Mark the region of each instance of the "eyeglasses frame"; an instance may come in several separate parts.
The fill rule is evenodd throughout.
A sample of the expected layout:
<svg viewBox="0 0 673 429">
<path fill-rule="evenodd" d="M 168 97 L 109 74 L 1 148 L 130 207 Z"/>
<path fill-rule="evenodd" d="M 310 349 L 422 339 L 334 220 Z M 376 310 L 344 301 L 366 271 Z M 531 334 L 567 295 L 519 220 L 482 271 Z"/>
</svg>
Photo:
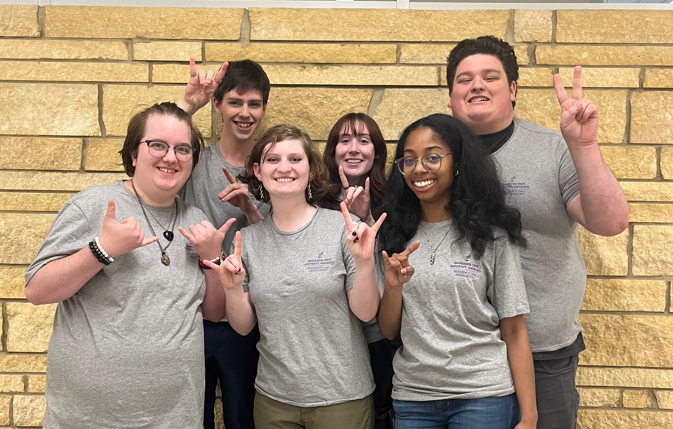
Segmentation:
<svg viewBox="0 0 673 429">
<path fill-rule="evenodd" d="M 445 154 L 431 153 L 425 155 L 421 157 L 413 159 L 414 161 L 414 165 L 411 175 L 418 165 L 418 162 L 420 159 L 421 165 L 427 170 L 425 171 L 433 173 L 436 172 L 441 168 L 442 164 L 443 158 L 448 155 L 452 155 L 452 153 L 450 152 Z M 435 155 L 440 157 L 440 162 L 438 168 L 433 170 L 428 167 L 423 159 L 425 156 Z M 398 163 L 408 157 L 402 157 L 394 161 L 394 163 L 402 175 L 406 176 L 407 174 L 403 172 L 401 167 Z"/>
<path fill-rule="evenodd" d="M 182 143 L 175 146 L 171 146 L 166 142 L 162 140 L 158 139 L 152 139 L 148 140 L 140 141 L 140 144 L 145 143 L 148 147 L 148 151 L 150 155 L 156 158 L 162 158 L 168 154 L 169 150 L 173 149 L 176 159 L 180 162 L 188 162 L 192 160 L 194 155 L 195 150 L 192 146 Z M 168 147 L 164 155 L 160 156 L 153 155 L 149 145 L 154 142 L 160 142 L 166 144 Z M 175 149 L 180 146 L 183 147 L 189 147 L 191 150 L 191 156 L 189 160 L 179 160 L 178 155 Z"/>
</svg>

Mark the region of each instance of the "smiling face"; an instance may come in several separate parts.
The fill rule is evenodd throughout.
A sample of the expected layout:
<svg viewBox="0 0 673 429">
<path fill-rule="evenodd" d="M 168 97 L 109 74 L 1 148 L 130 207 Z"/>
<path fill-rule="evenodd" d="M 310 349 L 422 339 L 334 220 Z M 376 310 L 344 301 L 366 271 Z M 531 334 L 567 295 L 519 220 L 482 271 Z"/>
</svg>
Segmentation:
<svg viewBox="0 0 673 429">
<path fill-rule="evenodd" d="M 261 93 L 257 90 L 250 90 L 243 94 L 239 94 L 236 90 L 232 90 L 224 94 L 221 102 L 216 99 L 214 100 L 215 110 L 221 115 L 223 124 L 222 137 L 238 143 L 251 142 L 253 134 L 259 125 L 265 114 L 266 106 L 263 102 Z"/>
<path fill-rule="evenodd" d="M 268 144 L 263 151 L 261 164 L 255 163 L 253 167 L 255 176 L 260 180 L 272 199 L 277 198 L 288 198 L 292 197 L 304 199 L 305 190 L 309 181 L 310 167 L 308 159 L 301 141 L 293 139 L 279 142 L 275 144 Z"/>
<path fill-rule="evenodd" d="M 356 126 L 354 130 L 345 123 L 339 133 L 339 140 L 335 148 L 335 163 L 342 166 L 345 174 L 351 184 L 364 184 L 364 179 L 371 169 L 373 165 L 375 156 L 375 150 L 368 131 L 365 125 L 360 122 L 356 122 Z"/>
<path fill-rule="evenodd" d="M 512 102 L 516 100 L 516 82 L 508 83 L 507 77 L 501 62 L 496 56 L 485 54 L 476 54 L 467 57 L 461 61 L 457 67 L 452 89 L 450 93 L 450 107 L 454 116 L 464 123 L 478 135 L 490 134 L 500 131 L 509 126 L 513 119 L 513 109 Z"/>
<path fill-rule="evenodd" d="M 441 165 L 436 172 L 428 172 L 419 160 L 416 164 L 415 169 L 409 174 L 403 176 L 407 186 L 411 189 L 421 202 L 421 206 L 440 208 L 446 207 L 450 199 L 450 191 L 454 178 L 454 171 L 453 158 L 449 149 L 435 132 L 427 127 L 420 127 L 409 134 L 406 140 L 404 148 L 404 157 L 419 158 L 430 154 L 447 155 L 442 157 Z"/>
<path fill-rule="evenodd" d="M 147 143 L 141 143 L 132 155 L 132 159 L 135 170 L 133 177 L 133 182 L 141 196 L 148 204 L 158 206 L 171 205 L 176 195 L 191 175 L 193 160 L 184 162 L 178 161 L 172 148 L 162 157 L 151 156 Z M 152 140 L 162 141 L 173 147 L 180 145 L 186 145 L 191 147 L 191 134 L 190 127 L 187 123 L 169 115 L 154 115 L 149 116 L 145 124 L 145 130 L 141 141 Z"/>
</svg>

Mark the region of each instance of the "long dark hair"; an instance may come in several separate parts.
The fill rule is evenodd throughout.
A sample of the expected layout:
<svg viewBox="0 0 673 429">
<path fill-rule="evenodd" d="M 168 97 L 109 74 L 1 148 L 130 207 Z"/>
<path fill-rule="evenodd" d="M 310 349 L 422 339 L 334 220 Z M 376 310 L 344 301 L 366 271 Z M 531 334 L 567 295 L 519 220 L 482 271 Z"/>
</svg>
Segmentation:
<svg viewBox="0 0 673 429">
<path fill-rule="evenodd" d="M 468 127 L 458 120 L 446 114 L 434 114 L 414 122 L 405 129 L 397 145 L 395 159 L 403 158 L 406 141 L 411 132 L 423 127 L 431 129 L 452 152 L 455 165 L 459 172 L 450 189 L 450 199 L 446 209 L 452 215 L 453 221 L 460 235 L 458 240 L 465 238 L 470 242 L 471 247 L 477 258 L 483 256 L 487 242 L 494 240 L 496 229 L 503 229 L 511 242 L 523 246 L 527 245 L 522 233 L 522 228 L 519 211 L 506 205 L 505 198 L 495 166 L 488 153 Z M 415 235 L 421 220 L 421 208 L 419 200 L 406 183 L 403 176 L 397 168 L 393 167 L 388 177 L 388 199 L 384 209 L 388 215 L 379 232 L 380 247 L 389 254 L 402 252 L 407 242 Z"/>
<path fill-rule="evenodd" d="M 366 128 L 374 148 L 375 155 L 372 168 L 366 175 L 370 180 L 370 205 L 372 216 L 377 220 L 383 211 L 387 192 L 385 172 L 387 155 L 387 147 L 381 131 L 377 123 L 369 116 L 363 113 L 348 113 L 339 119 L 330 131 L 323 155 L 324 162 L 329 172 L 330 185 L 329 194 L 334 198 L 338 199 L 341 195 L 342 185 L 338 170 L 339 166 L 335 160 L 335 152 L 340 140 L 341 130 L 344 129 L 357 133 L 362 125 Z"/>
</svg>

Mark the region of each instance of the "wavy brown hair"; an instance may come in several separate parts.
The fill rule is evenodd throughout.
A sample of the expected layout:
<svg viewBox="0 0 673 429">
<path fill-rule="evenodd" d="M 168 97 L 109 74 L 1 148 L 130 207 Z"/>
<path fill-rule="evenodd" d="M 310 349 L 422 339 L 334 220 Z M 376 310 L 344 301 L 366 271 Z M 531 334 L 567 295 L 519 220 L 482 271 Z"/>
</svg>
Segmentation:
<svg viewBox="0 0 673 429">
<path fill-rule="evenodd" d="M 305 196 L 307 202 L 324 208 L 339 209 L 339 201 L 328 194 L 329 188 L 329 176 L 318 149 L 311 139 L 306 133 L 294 126 L 282 124 L 268 129 L 253 146 L 250 156 L 246 160 L 245 169 L 238 175 L 238 179 L 243 183 L 248 185 L 249 192 L 253 194 L 259 201 L 270 202 L 270 197 L 267 191 L 264 195 L 264 199 L 259 196 L 262 188 L 262 182 L 255 176 L 253 167 L 255 163 L 262 164 L 266 155 L 277 143 L 288 140 L 297 140 L 301 142 L 309 163 L 309 184 L 311 188 L 312 197 L 310 200 L 306 189 Z M 270 145 L 268 149 L 265 148 Z"/>
<path fill-rule="evenodd" d="M 387 155 L 387 147 L 381 131 L 377 123 L 369 116 L 363 113 L 348 113 L 339 119 L 330 131 L 323 156 L 323 160 L 328 170 L 330 183 L 329 193 L 332 198 L 339 200 L 343 188 L 339 174 L 339 167 L 335 160 L 336 147 L 339 143 L 342 129 L 358 134 L 364 125 L 373 145 L 375 156 L 371 170 L 366 175 L 370 180 L 370 210 L 375 220 L 382 214 L 387 192 L 385 171 Z"/>
</svg>

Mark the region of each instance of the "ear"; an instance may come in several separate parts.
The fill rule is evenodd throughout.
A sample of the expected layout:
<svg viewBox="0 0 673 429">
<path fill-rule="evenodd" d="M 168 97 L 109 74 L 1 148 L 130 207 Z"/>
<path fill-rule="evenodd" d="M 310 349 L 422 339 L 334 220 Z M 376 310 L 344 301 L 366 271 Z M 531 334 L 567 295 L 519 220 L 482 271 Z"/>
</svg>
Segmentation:
<svg viewBox="0 0 673 429">
<path fill-rule="evenodd" d="M 214 98 L 213 100 L 213 104 L 215 109 L 217 113 L 221 115 L 221 102 Z"/>
<path fill-rule="evenodd" d="M 254 163 L 253 166 L 253 172 L 256 178 L 257 178 L 261 183 L 262 179 L 260 172 L 260 167 L 259 163 Z"/>
<path fill-rule="evenodd" d="M 266 113 L 267 105 L 267 103 L 263 103 L 262 114 L 262 119 Z"/>
<path fill-rule="evenodd" d="M 510 101 L 514 102 L 515 100 L 516 102 L 516 96 L 517 88 L 516 81 L 513 81 L 510 86 L 509 90 L 510 94 Z"/>
<path fill-rule="evenodd" d="M 452 107 L 452 102 L 451 100 L 452 92 L 453 91 L 449 90 L 449 101 L 447 105 L 447 106 L 450 110 Z"/>
<path fill-rule="evenodd" d="M 137 156 L 138 152 L 137 149 L 131 153 L 132 161 L 133 168 L 134 167 L 136 167 L 137 160 Z"/>
</svg>

